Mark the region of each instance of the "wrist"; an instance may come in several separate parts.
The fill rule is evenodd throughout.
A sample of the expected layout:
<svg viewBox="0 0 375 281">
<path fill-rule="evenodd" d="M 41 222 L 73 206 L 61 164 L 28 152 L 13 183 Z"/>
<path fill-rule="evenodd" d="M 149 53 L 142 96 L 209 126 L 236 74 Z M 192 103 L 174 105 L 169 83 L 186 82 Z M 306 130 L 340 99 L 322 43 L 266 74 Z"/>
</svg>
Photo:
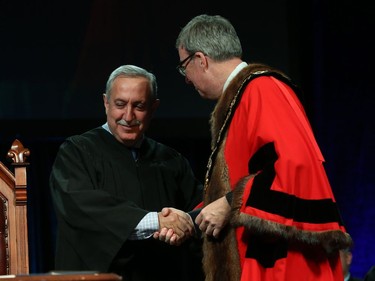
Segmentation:
<svg viewBox="0 0 375 281">
<path fill-rule="evenodd" d="M 225 196 L 226 199 L 229 205 L 231 205 L 233 197 L 233 194 L 231 190 L 230 192 L 228 192 Z"/>
</svg>

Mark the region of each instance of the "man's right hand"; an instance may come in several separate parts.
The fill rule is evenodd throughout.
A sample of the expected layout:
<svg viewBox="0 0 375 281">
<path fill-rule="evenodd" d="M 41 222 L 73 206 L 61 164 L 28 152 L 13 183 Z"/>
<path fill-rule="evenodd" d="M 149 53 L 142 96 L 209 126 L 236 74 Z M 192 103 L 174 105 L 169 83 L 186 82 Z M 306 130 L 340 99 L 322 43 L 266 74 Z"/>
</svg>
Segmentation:
<svg viewBox="0 0 375 281">
<path fill-rule="evenodd" d="M 171 245 L 180 245 L 181 243 L 195 234 L 194 224 L 191 218 L 188 214 L 183 211 L 173 208 L 163 208 L 162 211 L 158 214 L 160 227 L 159 231 L 155 233 L 153 237 L 160 240 L 170 244 Z"/>
</svg>

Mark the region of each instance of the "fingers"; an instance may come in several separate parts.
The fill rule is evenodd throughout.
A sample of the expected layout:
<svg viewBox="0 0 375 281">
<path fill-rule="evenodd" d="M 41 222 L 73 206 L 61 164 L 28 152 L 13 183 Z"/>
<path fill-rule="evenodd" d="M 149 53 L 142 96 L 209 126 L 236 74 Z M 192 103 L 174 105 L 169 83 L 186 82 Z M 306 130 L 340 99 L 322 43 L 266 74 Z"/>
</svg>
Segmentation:
<svg viewBox="0 0 375 281">
<path fill-rule="evenodd" d="M 190 224 L 189 226 L 189 221 L 182 217 L 174 213 L 173 214 L 169 214 L 168 218 L 170 218 L 169 222 L 168 220 L 168 228 L 169 228 L 173 229 L 176 234 L 182 237 L 186 235 L 191 235 L 191 231 L 192 231 Z"/>
<path fill-rule="evenodd" d="M 165 228 L 163 228 L 163 230 L 159 232 L 155 232 L 153 235 L 153 238 L 170 244 L 171 245 L 176 245 L 181 239 L 175 234 L 174 234 L 172 229 L 169 230 Z"/>
<path fill-rule="evenodd" d="M 172 229 L 163 228 L 160 232 L 155 232 L 153 236 L 153 238 L 162 241 L 171 245 L 175 245 L 177 246 L 179 245 L 187 239 L 185 239 L 180 237 L 174 233 Z"/>
<path fill-rule="evenodd" d="M 190 233 L 187 235 L 194 235 L 195 231 L 194 224 L 192 219 L 190 215 L 187 213 L 181 210 L 173 208 L 169 207 L 171 208 L 168 208 L 169 211 L 177 214 L 180 216 L 180 220 L 182 220 L 187 228 L 188 229 L 184 229 L 185 233 L 187 231 Z"/>
<path fill-rule="evenodd" d="M 204 207 L 195 219 L 195 223 L 198 225 L 200 230 L 207 235 L 217 238 L 219 237 L 221 231 L 227 223 L 229 221 L 230 207 L 225 197 L 222 197 Z"/>
<path fill-rule="evenodd" d="M 159 224 L 161 229 L 163 228 L 172 229 L 174 233 L 180 237 L 190 236 L 194 234 L 194 226 L 190 216 L 183 212 L 183 216 L 182 213 L 178 213 L 169 208 L 169 212 L 162 210 L 162 212 L 158 214 L 159 220 Z M 165 216 L 162 214 L 167 214 L 165 213 L 169 213 Z"/>
<path fill-rule="evenodd" d="M 215 228 L 212 233 L 212 235 L 216 238 L 218 238 L 221 230 L 220 228 Z"/>
<path fill-rule="evenodd" d="M 219 238 L 220 232 L 221 232 L 221 228 L 219 227 L 215 227 L 210 225 L 209 224 L 203 232 L 205 232 L 205 234 L 209 236 L 213 236 L 215 238 Z"/>
<path fill-rule="evenodd" d="M 154 240 L 155 239 L 159 239 L 160 235 L 160 232 L 155 232 L 153 235 Z"/>
<path fill-rule="evenodd" d="M 161 210 L 161 214 L 164 216 L 166 216 L 172 211 L 171 208 L 168 208 L 166 207 Z"/>
<path fill-rule="evenodd" d="M 160 213 L 158 213 L 159 223 L 160 229 L 152 235 L 154 238 L 167 243 L 171 245 L 179 245 L 187 239 L 194 235 L 195 231 L 194 224 L 189 214 L 188 214 L 183 211 L 171 207 L 167 207 L 162 209 Z"/>
<path fill-rule="evenodd" d="M 160 233 L 159 238 L 159 240 L 163 241 L 167 243 L 169 243 L 171 242 L 171 238 L 173 241 L 176 239 L 176 233 L 175 235 L 172 229 L 163 228 Z M 174 239 L 173 240 L 172 237 L 173 235 L 174 237 Z"/>
<path fill-rule="evenodd" d="M 202 212 L 200 212 L 196 218 L 195 221 L 196 224 L 199 225 L 202 223 L 203 217 Z"/>
</svg>

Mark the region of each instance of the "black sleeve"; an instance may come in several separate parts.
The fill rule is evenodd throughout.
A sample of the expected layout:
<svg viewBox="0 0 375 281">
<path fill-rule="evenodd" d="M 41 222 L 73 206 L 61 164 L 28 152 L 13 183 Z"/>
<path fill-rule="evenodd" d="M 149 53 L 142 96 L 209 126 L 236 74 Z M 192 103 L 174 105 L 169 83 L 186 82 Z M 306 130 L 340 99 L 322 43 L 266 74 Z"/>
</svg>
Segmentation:
<svg viewBox="0 0 375 281">
<path fill-rule="evenodd" d="M 229 205 L 231 205 L 232 200 L 233 196 L 233 194 L 231 190 L 230 192 L 228 192 L 225 196 Z"/>
<path fill-rule="evenodd" d="M 187 213 L 191 216 L 191 217 L 193 221 L 196 233 L 199 238 L 201 235 L 201 230 L 200 230 L 198 225 L 195 222 L 196 217 L 197 217 L 200 212 L 202 208 L 197 208 L 199 209 L 195 209 Z"/>
</svg>

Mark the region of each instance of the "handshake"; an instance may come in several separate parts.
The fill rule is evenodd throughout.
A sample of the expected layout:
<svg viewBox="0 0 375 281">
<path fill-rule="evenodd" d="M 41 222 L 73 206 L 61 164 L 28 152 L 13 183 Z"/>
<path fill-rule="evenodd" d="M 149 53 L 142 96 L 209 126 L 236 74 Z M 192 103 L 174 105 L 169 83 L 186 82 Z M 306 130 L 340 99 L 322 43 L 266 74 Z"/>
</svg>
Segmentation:
<svg viewBox="0 0 375 281">
<path fill-rule="evenodd" d="M 181 210 L 169 207 L 165 207 L 158 213 L 159 225 L 159 230 L 153 234 L 154 238 L 172 245 L 179 245 L 196 234 L 196 229 L 193 220 L 189 214 Z M 202 209 L 200 211 L 195 219 L 195 223 L 202 233 L 204 233 L 209 236 L 213 236 L 214 238 L 218 238 L 221 231 L 228 223 L 231 209 L 227 200 L 224 196 L 209 204 Z"/>
<path fill-rule="evenodd" d="M 191 237 L 196 233 L 193 221 L 189 214 L 181 210 L 170 207 L 165 207 L 158 213 L 159 225 L 159 231 L 155 232 L 153 235 L 154 238 L 167 243 L 171 245 L 179 245 Z"/>
</svg>

